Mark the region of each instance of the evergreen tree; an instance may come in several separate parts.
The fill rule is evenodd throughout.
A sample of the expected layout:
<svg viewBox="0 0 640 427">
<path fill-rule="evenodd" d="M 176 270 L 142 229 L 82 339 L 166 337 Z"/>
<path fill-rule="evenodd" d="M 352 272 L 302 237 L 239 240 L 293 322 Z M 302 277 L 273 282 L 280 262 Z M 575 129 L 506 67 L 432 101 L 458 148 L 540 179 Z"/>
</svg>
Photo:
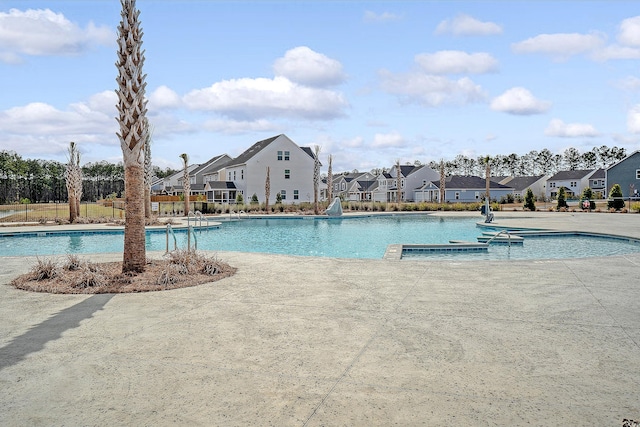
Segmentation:
<svg viewBox="0 0 640 427">
<path fill-rule="evenodd" d="M 536 211 L 535 200 L 534 201 L 535 198 L 533 192 L 529 187 L 526 192 L 524 208 L 529 210 L 532 211 Z"/>
<path fill-rule="evenodd" d="M 625 203 L 622 197 L 623 197 L 621 188 L 619 184 L 614 184 L 611 189 L 609 195 L 609 199 L 607 203 L 608 209 L 614 209 L 617 211 L 622 209 L 625 207 Z"/>
<path fill-rule="evenodd" d="M 557 208 L 558 210 L 562 208 L 567 208 L 566 197 L 566 191 L 564 187 L 560 187 L 558 191 L 557 204 Z"/>
</svg>

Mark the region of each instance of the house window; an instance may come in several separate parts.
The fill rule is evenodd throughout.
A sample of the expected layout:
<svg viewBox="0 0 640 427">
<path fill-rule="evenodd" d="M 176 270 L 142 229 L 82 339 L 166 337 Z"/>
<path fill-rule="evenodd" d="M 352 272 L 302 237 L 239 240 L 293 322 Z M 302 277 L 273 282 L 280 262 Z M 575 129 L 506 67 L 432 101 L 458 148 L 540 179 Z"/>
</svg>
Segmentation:
<svg viewBox="0 0 640 427">
<path fill-rule="evenodd" d="M 290 159 L 290 152 L 288 151 L 284 151 L 284 159 L 285 161 L 289 161 Z"/>
<path fill-rule="evenodd" d="M 640 169 L 639 169 L 637 170 L 636 171 L 636 179 L 640 179 Z"/>
<path fill-rule="evenodd" d="M 338 190 L 339 188 L 339 184 L 337 183 L 335 184 L 334 185 L 334 190 Z"/>
<path fill-rule="evenodd" d="M 475 194 L 475 199 L 479 199 L 480 197 L 480 192 L 476 191 Z"/>
<path fill-rule="evenodd" d="M 281 193 L 281 198 L 282 200 L 286 200 L 286 190 L 281 190 L 280 195 Z"/>
<path fill-rule="evenodd" d="M 241 170 L 241 180 L 244 180 L 244 170 Z"/>
<path fill-rule="evenodd" d="M 455 192 L 455 200 L 459 200 L 460 198 L 460 192 Z"/>
<path fill-rule="evenodd" d="M 231 181 L 231 172 L 228 172 L 228 179 L 226 180 Z"/>
<path fill-rule="evenodd" d="M 284 178 L 286 179 L 290 179 L 290 171 L 289 169 L 285 169 L 284 174 Z"/>
<path fill-rule="evenodd" d="M 401 188 L 404 188 L 405 184 L 405 180 L 403 179 L 401 179 Z"/>
<path fill-rule="evenodd" d="M 293 198 L 294 200 L 298 200 L 299 198 L 299 190 L 294 190 L 293 194 Z"/>
<path fill-rule="evenodd" d="M 570 181 L 570 186 L 573 187 L 577 187 L 577 182 L 573 181 L 571 183 Z"/>
<path fill-rule="evenodd" d="M 236 171 L 233 171 L 233 181 L 236 181 Z"/>
<path fill-rule="evenodd" d="M 346 190 L 346 183 L 344 182 L 341 183 L 341 188 L 343 191 Z"/>
<path fill-rule="evenodd" d="M 282 161 L 283 159 L 283 152 L 281 151 L 277 151 L 277 159 L 278 161 Z"/>
<path fill-rule="evenodd" d="M 551 182 L 550 184 L 549 182 L 549 187 L 551 188 L 555 188 L 556 186 L 555 182 Z"/>
</svg>

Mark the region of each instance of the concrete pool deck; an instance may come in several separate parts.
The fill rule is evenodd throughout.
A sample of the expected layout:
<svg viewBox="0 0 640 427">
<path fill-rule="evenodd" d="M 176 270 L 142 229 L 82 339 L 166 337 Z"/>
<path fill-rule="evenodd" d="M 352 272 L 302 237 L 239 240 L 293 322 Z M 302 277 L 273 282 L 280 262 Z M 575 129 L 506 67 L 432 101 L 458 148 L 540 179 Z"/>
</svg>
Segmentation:
<svg viewBox="0 0 640 427">
<path fill-rule="evenodd" d="M 109 295 L 53 295 L 22 292 L 7 285 L 12 278 L 29 270 L 34 258 L 0 257 L 0 426 L 98 425 L 309 426 L 360 425 L 622 425 L 623 419 L 640 420 L 640 254 L 601 258 L 523 261 L 453 261 L 332 259 L 226 252 L 217 255 L 239 269 L 235 276 L 209 284 L 165 292 Z M 640 214 L 496 212 L 496 225 L 580 231 L 595 231 L 640 238 Z M 121 254 L 87 256 L 94 261 L 120 260 Z"/>
</svg>

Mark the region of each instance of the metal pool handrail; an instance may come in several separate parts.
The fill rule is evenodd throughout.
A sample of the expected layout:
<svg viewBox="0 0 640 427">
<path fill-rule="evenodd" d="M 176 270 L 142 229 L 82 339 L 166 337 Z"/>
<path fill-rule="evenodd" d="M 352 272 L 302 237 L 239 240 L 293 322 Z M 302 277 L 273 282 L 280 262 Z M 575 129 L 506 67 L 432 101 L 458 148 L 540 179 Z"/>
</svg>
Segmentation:
<svg viewBox="0 0 640 427">
<path fill-rule="evenodd" d="M 511 244 L 511 235 L 509 231 L 510 230 L 501 230 L 486 242 L 487 245 L 491 244 L 490 243 L 501 235 L 504 234 L 506 234 L 508 238 L 508 245 L 510 248 Z"/>
<path fill-rule="evenodd" d="M 171 224 L 167 224 L 166 237 L 166 253 L 169 253 L 169 235 L 170 233 L 173 237 L 174 243 L 174 250 L 177 250 L 177 240 L 174 232 L 171 226 Z"/>
</svg>

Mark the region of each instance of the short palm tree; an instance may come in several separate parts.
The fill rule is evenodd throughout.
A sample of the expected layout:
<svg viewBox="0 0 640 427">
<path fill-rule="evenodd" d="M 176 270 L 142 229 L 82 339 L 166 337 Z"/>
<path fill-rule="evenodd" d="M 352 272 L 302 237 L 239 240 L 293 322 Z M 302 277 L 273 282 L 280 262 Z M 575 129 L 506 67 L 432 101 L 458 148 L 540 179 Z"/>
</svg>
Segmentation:
<svg viewBox="0 0 640 427">
<path fill-rule="evenodd" d="M 319 158 L 320 148 L 318 145 L 315 145 L 314 150 L 314 164 L 313 177 L 314 199 L 314 214 L 317 215 L 319 214 L 319 200 L 318 198 L 319 194 L 320 166 L 320 162 Z"/>
<path fill-rule="evenodd" d="M 190 183 L 188 167 L 188 156 L 185 152 L 179 156 L 183 161 L 183 183 L 184 205 L 184 215 L 188 216 L 190 209 Z"/>
<path fill-rule="evenodd" d="M 76 143 L 72 141 L 69 146 L 69 160 L 66 166 L 64 176 L 68 195 L 70 216 L 69 219 L 72 224 L 80 214 L 80 199 L 82 195 L 82 171 L 80 165 L 80 154 Z"/>
</svg>

